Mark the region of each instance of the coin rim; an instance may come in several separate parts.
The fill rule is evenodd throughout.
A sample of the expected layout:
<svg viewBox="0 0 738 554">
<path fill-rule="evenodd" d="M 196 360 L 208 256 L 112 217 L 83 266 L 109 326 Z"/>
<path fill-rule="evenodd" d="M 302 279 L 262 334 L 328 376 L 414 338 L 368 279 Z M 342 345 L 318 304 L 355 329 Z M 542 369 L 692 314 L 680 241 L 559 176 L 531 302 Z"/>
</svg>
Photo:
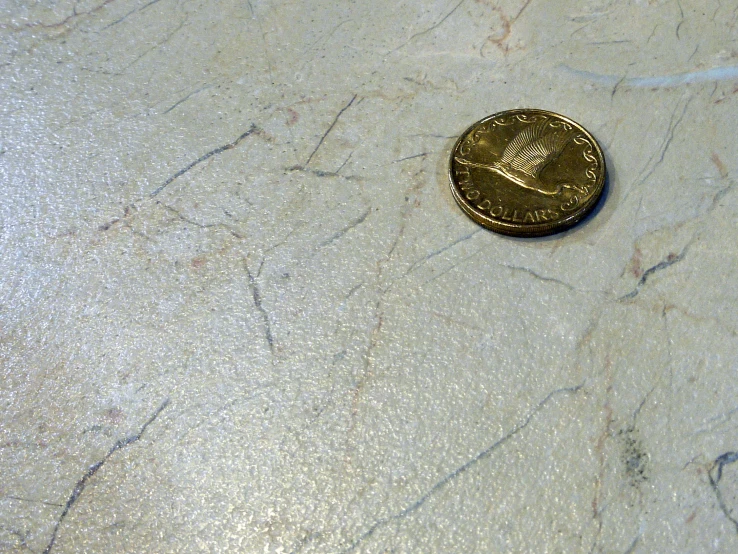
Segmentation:
<svg viewBox="0 0 738 554">
<path fill-rule="evenodd" d="M 593 135 L 579 123 L 558 113 L 546 110 L 518 108 L 495 113 L 484 118 L 469 126 L 457 139 L 451 151 L 448 171 L 450 188 L 453 196 L 457 203 L 466 214 L 477 223 L 495 232 L 509 236 L 524 237 L 533 237 L 551 235 L 568 229 L 580 221 L 595 207 L 603 192 L 607 173 L 605 157 L 600 145 Z M 580 130 L 592 141 L 602 164 L 602 169 L 595 184 L 597 188 L 595 193 L 591 195 L 587 203 L 565 218 L 553 222 L 533 225 L 525 225 L 504 222 L 476 211 L 461 194 L 454 179 L 453 168 L 455 153 L 463 141 L 472 130 L 490 120 L 503 115 L 513 115 L 522 113 L 533 114 L 543 114 L 559 118 L 571 124 Z"/>
</svg>

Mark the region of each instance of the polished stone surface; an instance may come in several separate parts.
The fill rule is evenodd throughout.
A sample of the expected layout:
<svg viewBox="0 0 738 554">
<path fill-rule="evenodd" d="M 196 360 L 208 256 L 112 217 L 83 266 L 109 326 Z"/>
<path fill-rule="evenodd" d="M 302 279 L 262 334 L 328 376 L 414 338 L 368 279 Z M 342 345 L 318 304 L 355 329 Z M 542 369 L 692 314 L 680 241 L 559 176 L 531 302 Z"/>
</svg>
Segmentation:
<svg viewBox="0 0 738 554">
<path fill-rule="evenodd" d="M 366 552 L 730 553 L 738 551 L 738 195 L 735 185 L 738 166 L 738 5 L 735 0 L 564 0 L 453 0 L 389 2 L 153 0 L 5 1 L 0 12 L 0 374 L 0 550 L 4 552 Z M 509 239 L 480 229 L 457 208 L 447 187 L 447 158 L 456 135 L 486 114 L 516 107 L 537 107 L 564 113 L 592 131 L 606 151 L 610 179 L 606 199 L 594 216 L 570 232 L 546 239 Z"/>
</svg>

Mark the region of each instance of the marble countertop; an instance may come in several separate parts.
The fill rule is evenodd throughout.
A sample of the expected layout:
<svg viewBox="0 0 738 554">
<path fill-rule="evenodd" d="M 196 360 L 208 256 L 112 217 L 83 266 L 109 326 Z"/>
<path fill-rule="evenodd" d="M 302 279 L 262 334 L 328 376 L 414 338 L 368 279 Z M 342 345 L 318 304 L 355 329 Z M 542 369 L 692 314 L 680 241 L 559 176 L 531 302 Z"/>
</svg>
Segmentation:
<svg viewBox="0 0 738 554">
<path fill-rule="evenodd" d="M 729 553 L 738 551 L 738 213 L 738 94 L 738 3 L 734 0 L 563 0 L 455 0 L 380 2 L 261 0 L 5 0 L 0 11 L 0 389 L 0 551 L 13 553 L 232 552 L 259 553 Z M 610 177 L 605 199 L 593 217 L 569 232 L 544 239 L 510 239 L 479 228 L 455 204 L 447 184 L 448 155 L 458 133 L 490 112 L 531 106 L 565 114 L 592 131 L 604 148 Z"/>
</svg>

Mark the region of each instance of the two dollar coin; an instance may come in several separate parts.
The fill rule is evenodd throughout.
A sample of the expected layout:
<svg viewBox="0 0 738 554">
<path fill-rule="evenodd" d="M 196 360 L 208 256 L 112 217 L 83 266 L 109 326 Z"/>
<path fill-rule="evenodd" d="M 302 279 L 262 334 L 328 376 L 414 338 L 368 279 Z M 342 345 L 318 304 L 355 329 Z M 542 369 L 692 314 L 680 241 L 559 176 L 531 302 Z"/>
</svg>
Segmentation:
<svg viewBox="0 0 738 554">
<path fill-rule="evenodd" d="M 519 109 L 497 113 L 474 124 L 458 138 L 451 155 L 449 172 L 452 194 L 462 209 L 474 221 L 498 233 L 523 237 L 542 236 L 560 232 L 576 224 L 594 208 L 603 191 L 606 170 L 603 152 L 594 137 L 579 124 L 561 115 L 542 110 Z"/>
</svg>

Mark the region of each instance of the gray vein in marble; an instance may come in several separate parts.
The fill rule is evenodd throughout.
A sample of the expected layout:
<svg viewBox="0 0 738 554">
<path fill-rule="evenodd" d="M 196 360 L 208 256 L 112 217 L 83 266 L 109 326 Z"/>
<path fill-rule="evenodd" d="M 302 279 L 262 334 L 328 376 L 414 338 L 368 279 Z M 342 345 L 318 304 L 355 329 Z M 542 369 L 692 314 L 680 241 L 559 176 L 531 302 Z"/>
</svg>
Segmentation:
<svg viewBox="0 0 738 554">
<path fill-rule="evenodd" d="M 686 97 L 680 113 L 677 117 L 677 114 L 681 110 L 678 102 L 672 113 L 668 127 L 661 143 L 645 165 L 635 182 L 628 191 L 623 199 L 625 202 L 632 191 L 636 190 L 652 176 L 656 170 L 663 162 L 667 152 L 673 140 L 675 132 L 677 128 L 684 118 L 690 103 L 693 97 Z M 639 205 L 638 212 L 642 206 Z"/>
<path fill-rule="evenodd" d="M 295 165 L 285 168 L 284 171 L 289 172 L 298 172 L 307 173 L 318 177 L 327 178 L 339 178 L 348 181 L 356 181 L 361 179 L 361 177 L 354 175 L 344 175 L 339 173 L 340 171 L 348 161 L 348 159 L 335 171 L 328 171 L 315 169 L 301 165 Z"/>
<path fill-rule="evenodd" d="M 94 14 L 113 2 L 115 0 L 103 0 L 105 1 L 85 12 L 83 11 L 77 11 L 77 5 L 73 7 L 72 13 L 62 20 L 54 23 L 44 23 L 40 22 L 26 23 L 20 26 L 14 25 L 7 25 L 14 30 L 29 29 L 39 27 L 45 29 L 56 29 L 61 28 L 80 17 Z"/>
<path fill-rule="evenodd" d="M 632 542 L 628 548 L 624 553 L 625 554 L 632 554 L 637 546 L 641 538 L 640 534 L 634 538 Z"/>
<path fill-rule="evenodd" d="M 642 287 L 645 285 L 652 275 L 670 267 L 684 259 L 694 239 L 692 239 L 682 250 L 679 254 L 670 253 L 665 259 L 646 270 L 641 277 L 632 291 L 620 297 L 620 301 L 631 299 L 638 295 Z"/>
<path fill-rule="evenodd" d="M 111 457 L 115 453 L 139 441 L 147 429 L 158 417 L 169 404 L 169 399 L 166 399 L 142 426 L 137 433 L 118 441 L 114 445 L 101 460 L 92 465 L 80 480 L 76 484 L 55 524 L 50 540 L 42 554 L 47 554 L 51 552 L 57 537 L 59 529 L 71 509 L 84 491 L 89 482 Z"/>
<path fill-rule="evenodd" d="M 191 92 L 185 96 L 169 107 L 169 108 L 162 112 L 162 116 L 170 112 L 188 100 L 192 97 L 207 89 L 212 88 L 212 85 L 205 85 Z M 161 0 L 154 0 L 159 1 Z"/>
<path fill-rule="evenodd" d="M 406 46 L 411 42 L 417 38 L 421 36 L 425 35 L 441 26 L 449 17 L 451 17 L 466 0 L 460 0 L 453 8 L 442 17 L 439 21 L 427 28 L 410 36 L 405 42 L 393 50 L 393 52 L 397 52 Z"/>
<path fill-rule="evenodd" d="M 251 127 L 232 142 L 216 148 L 205 154 L 178 171 L 173 175 L 168 178 L 165 182 L 148 195 L 153 198 L 160 194 L 164 189 L 174 181 L 198 165 L 212 157 L 234 148 L 238 146 L 240 142 L 251 135 L 260 131 L 257 125 L 252 123 Z"/>
<path fill-rule="evenodd" d="M 467 256 L 458 261 L 453 263 L 446 269 L 423 282 L 423 284 L 426 284 L 436 280 L 453 270 L 459 268 L 467 261 L 473 258 L 483 251 L 484 251 L 486 247 L 482 247 L 473 252 Z"/>
<path fill-rule="evenodd" d="M 119 24 L 124 21 L 130 16 L 136 13 L 139 13 L 144 11 L 151 6 L 159 2 L 161 0 L 152 0 L 144 5 L 136 8 L 130 11 L 126 14 L 118 19 L 105 26 L 100 30 L 106 30 L 114 26 Z"/>
<path fill-rule="evenodd" d="M 30 530 L 25 531 L 20 531 L 16 529 L 0 525 L 0 530 L 3 530 L 16 537 L 20 546 L 26 550 L 30 551 L 35 553 L 28 544 L 31 534 Z"/>
<path fill-rule="evenodd" d="M 472 238 L 485 230 L 480 228 L 457 239 L 442 248 L 432 251 L 422 258 L 412 263 L 405 272 L 406 275 L 411 273 L 417 268 L 423 265 L 431 259 L 447 251 L 455 246 Z"/>
<path fill-rule="evenodd" d="M 340 175 L 341 170 L 346 166 L 351 159 L 356 150 L 352 150 L 344 161 L 335 171 L 335 175 Z"/>
<path fill-rule="evenodd" d="M 680 15 L 680 19 L 675 29 L 675 33 L 677 40 L 681 40 L 680 33 L 680 27 L 684 24 L 685 20 L 685 16 L 683 8 L 680 0 L 676 0 L 677 5 L 679 9 Z"/>
<path fill-rule="evenodd" d="M 223 229 L 237 239 L 242 239 L 245 237 L 228 225 L 223 223 L 201 223 L 185 216 L 175 208 L 157 200 L 156 204 L 162 207 L 167 211 L 173 214 L 178 220 L 195 226 L 201 229 Z M 101 230 L 108 230 L 104 226 Z"/>
<path fill-rule="evenodd" d="M 105 72 L 92 69 L 86 69 L 91 72 L 99 72 L 105 74 L 117 76 L 121 76 L 125 75 L 127 71 L 135 66 L 150 54 L 169 42 L 178 32 L 182 30 L 188 21 L 188 16 L 185 16 L 176 27 L 167 33 L 163 39 L 155 43 L 155 44 L 138 56 L 119 71 L 109 72 Z"/>
<path fill-rule="evenodd" d="M 274 340 L 272 332 L 272 328 L 271 319 L 268 312 L 264 307 L 262 301 L 261 291 L 257 280 L 261 272 L 263 265 L 263 259 L 256 275 L 253 274 L 249 268 L 248 261 L 244 258 L 244 266 L 246 270 L 249 281 L 249 285 L 251 289 L 254 305 L 261 315 L 262 316 L 265 338 L 272 354 L 274 354 Z"/>
<path fill-rule="evenodd" d="M 521 272 L 529 275 L 543 282 L 551 282 L 565 287 L 574 292 L 582 292 L 586 293 L 593 292 L 603 293 L 603 291 L 591 290 L 584 290 L 578 289 L 569 283 L 558 279 L 544 276 L 526 267 L 502 264 L 502 266 L 513 271 Z"/>
<path fill-rule="evenodd" d="M 316 154 L 323 144 L 326 138 L 331 132 L 341 117 L 352 105 L 356 99 L 358 95 L 354 94 L 347 104 L 337 113 L 329 127 L 321 137 L 318 143 L 305 162 L 304 167 L 307 167 L 310 163 L 315 154 Z"/>
<path fill-rule="evenodd" d="M 731 451 L 723 454 L 716 459 L 711 470 L 708 473 L 710 484 L 717 499 L 721 510 L 725 516 L 734 526 L 738 534 L 738 520 L 733 516 L 732 511 L 726 504 L 722 492 L 719 487 L 719 485 L 722 479 L 725 466 L 738 462 L 738 452 Z"/>
<path fill-rule="evenodd" d="M 367 208 L 362 214 L 348 224 L 348 225 L 336 232 L 331 236 L 319 244 L 318 248 L 323 248 L 329 245 L 337 240 L 343 236 L 348 232 L 364 222 L 367 218 L 371 212 L 371 208 Z"/>
<path fill-rule="evenodd" d="M 423 152 L 421 153 L 412 155 L 395 160 L 391 163 L 397 163 L 417 158 L 422 157 L 426 157 L 428 154 L 428 152 Z"/>
<path fill-rule="evenodd" d="M 271 392 L 276 388 L 274 383 L 270 382 L 268 383 L 260 383 L 254 386 L 251 390 L 251 394 L 244 396 L 238 396 L 221 403 L 214 408 L 205 410 L 203 416 L 195 423 L 188 427 L 182 432 L 176 435 L 173 440 L 173 445 L 182 442 L 185 438 L 209 423 L 214 419 L 240 404 L 246 404 L 258 398 L 262 398 L 266 393 Z M 191 406 L 187 408 L 193 412 L 195 408 L 199 408 L 202 406 Z"/>
<path fill-rule="evenodd" d="M 694 435 L 709 433 L 713 432 L 720 427 L 731 420 L 736 413 L 738 413 L 738 406 L 728 410 L 728 411 L 712 417 L 706 421 L 706 425 L 695 431 Z"/>
<path fill-rule="evenodd" d="M 36 503 L 50 506 L 59 507 L 64 507 L 64 504 L 35 499 L 31 499 L 13 495 L 6 495 L 1 498 L 6 499 L 4 498 L 30 503 Z"/>
<path fill-rule="evenodd" d="M 327 43 L 342 26 L 349 22 L 353 22 L 353 19 L 346 19 L 337 24 L 332 30 L 314 41 L 304 52 L 305 55 L 311 52 L 315 51 L 315 52 L 319 51 L 318 45 L 322 43 Z M 305 60 L 299 68 L 300 71 L 304 71 L 306 67 L 313 61 L 314 57 L 312 56 L 306 56 Z"/>
<path fill-rule="evenodd" d="M 580 385 L 558 389 L 551 392 L 530 412 L 526 418 L 501 438 L 461 466 L 457 468 L 435 484 L 422 496 L 400 512 L 385 518 L 377 520 L 363 533 L 340 552 L 346 554 L 354 551 L 380 528 L 393 521 L 401 520 L 419 509 L 432 497 L 452 482 L 481 461 L 489 457 L 499 448 L 526 428 L 537 414 L 556 396 L 564 394 L 574 394 L 580 391 L 584 385 Z"/>
</svg>

